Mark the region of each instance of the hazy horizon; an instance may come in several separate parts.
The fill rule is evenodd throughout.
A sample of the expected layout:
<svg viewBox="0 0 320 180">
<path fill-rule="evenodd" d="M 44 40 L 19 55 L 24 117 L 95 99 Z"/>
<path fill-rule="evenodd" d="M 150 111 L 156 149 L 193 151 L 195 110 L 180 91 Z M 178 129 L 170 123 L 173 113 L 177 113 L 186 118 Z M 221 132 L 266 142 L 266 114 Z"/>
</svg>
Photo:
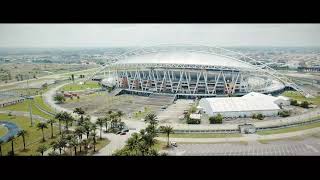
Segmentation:
<svg viewBox="0 0 320 180">
<path fill-rule="evenodd" d="M 223 47 L 320 47 L 320 24 L 0 24 L 0 48 L 95 48 L 130 47 L 149 46 L 161 44 L 198 44 L 212 46 L 216 45 Z"/>
</svg>

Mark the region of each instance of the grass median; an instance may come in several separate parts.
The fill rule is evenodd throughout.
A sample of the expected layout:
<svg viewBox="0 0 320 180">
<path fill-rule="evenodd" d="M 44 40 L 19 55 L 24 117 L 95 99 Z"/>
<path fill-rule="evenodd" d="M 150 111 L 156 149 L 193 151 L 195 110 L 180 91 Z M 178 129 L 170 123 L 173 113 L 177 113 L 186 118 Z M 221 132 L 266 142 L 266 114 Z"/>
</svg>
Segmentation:
<svg viewBox="0 0 320 180">
<path fill-rule="evenodd" d="M 238 137 L 242 137 L 242 135 L 240 134 L 223 134 L 207 133 L 188 133 L 184 134 L 170 134 L 170 138 L 225 138 Z M 160 134 L 159 137 L 167 137 L 167 135 L 165 134 Z"/>
<path fill-rule="evenodd" d="M 285 133 L 293 132 L 298 131 L 310 129 L 320 127 L 320 122 L 317 122 L 315 123 L 304 125 L 293 127 L 279 129 L 271 130 L 266 130 L 257 132 L 257 134 L 262 135 L 278 134 Z"/>
</svg>

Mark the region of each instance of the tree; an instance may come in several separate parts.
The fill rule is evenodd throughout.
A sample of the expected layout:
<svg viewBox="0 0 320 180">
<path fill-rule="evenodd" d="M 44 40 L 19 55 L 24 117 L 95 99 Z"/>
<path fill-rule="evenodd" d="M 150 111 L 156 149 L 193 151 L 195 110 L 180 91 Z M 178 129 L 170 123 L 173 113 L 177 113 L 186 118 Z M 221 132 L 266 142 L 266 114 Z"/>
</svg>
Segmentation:
<svg viewBox="0 0 320 180">
<path fill-rule="evenodd" d="M 155 113 L 153 112 L 148 114 L 147 114 L 145 118 L 145 121 L 149 123 L 153 126 L 157 125 L 158 123 L 157 117 Z"/>
<path fill-rule="evenodd" d="M 91 135 L 92 136 L 93 144 L 94 152 L 96 152 L 95 145 L 96 147 L 96 132 L 92 132 Z"/>
<path fill-rule="evenodd" d="M 1 138 L 0 141 L 0 156 L 2 156 L 2 144 L 4 144 L 4 142 Z"/>
<path fill-rule="evenodd" d="M 299 105 L 304 108 L 309 108 L 309 102 L 308 101 L 304 101 Z"/>
<path fill-rule="evenodd" d="M 10 142 L 11 140 L 11 155 L 14 156 L 14 141 L 16 137 L 14 136 L 10 136 L 7 140 L 7 142 Z"/>
<path fill-rule="evenodd" d="M 69 122 L 74 120 L 74 119 L 71 115 L 70 113 L 66 112 L 61 112 L 57 114 L 56 114 L 55 118 L 59 120 L 60 121 L 64 121 L 65 123 L 65 127 L 68 132 Z M 61 131 L 60 129 L 60 133 L 61 135 Z"/>
<path fill-rule="evenodd" d="M 25 142 L 25 138 L 28 134 L 29 133 L 25 130 L 20 130 L 17 135 L 18 137 L 22 137 L 23 141 L 23 145 L 24 149 L 23 147 L 24 151 L 26 148 L 25 149 L 26 143 Z"/>
<path fill-rule="evenodd" d="M 45 151 L 49 149 L 48 148 L 46 145 L 40 145 L 37 149 L 36 151 L 40 153 L 41 153 L 42 157 L 43 156 Z"/>
<path fill-rule="evenodd" d="M 70 147 L 71 145 L 74 149 L 74 153 L 76 157 L 77 154 L 77 147 L 79 144 L 79 143 L 76 137 L 74 135 L 69 141 Z"/>
<path fill-rule="evenodd" d="M 85 122 L 82 126 L 86 134 L 88 140 L 89 136 L 89 135 L 92 129 L 92 123 L 90 122 Z"/>
<path fill-rule="evenodd" d="M 100 139 L 102 139 L 102 128 L 104 124 L 104 119 L 102 118 L 98 118 L 96 122 L 96 124 L 100 126 Z"/>
<path fill-rule="evenodd" d="M 171 133 L 174 133 L 173 128 L 174 127 L 168 126 L 161 126 L 160 128 L 160 132 L 161 131 L 166 134 L 167 134 L 167 147 L 169 147 L 169 137 Z"/>
<path fill-rule="evenodd" d="M 290 105 L 297 106 L 298 104 L 297 100 L 291 99 L 290 100 Z"/>
<path fill-rule="evenodd" d="M 59 94 L 55 96 L 54 97 L 54 101 L 57 101 L 57 103 L 61 104 L 65 102 L 66 100 L 64 96 L 60 94 Z"/>
<path fill-rule="evenodd" d="M 56 121 L 53 119 L 51 119 L 46 122 L 49 123 L 51 127 L 51 138 L 55 137 L 53 135 L 53 125 Z"/>
<path fill-rule="evenodd" d="M 85 112 L 81 107 L 79 108 L 75 108 L 73 112 L 79 115 L 80 115 L 80 122 L 78 124 L 79 126 L 82 122 L 83 124 L 84 119 L 83 116 L 85 113 Z"/>
<path fill-rule="evenodd" d="M 79 140 L 82 140 L 82 136 L 85 132 L 85 130 L 82 126 L 78 126 L 78 128 L 77 126 L 74 132 L 75 135 L 78 136 Z"/>
<path fill-rule="evenodd" d="M 107 133 L 108 131 L 108 122 L 111 121 L 110 115 L 106 115 L 103 120 L 105 125 L 106 131 Z"/>
<path fill-rule="evenodd" d="M 219 113 L 218 115 L 209 117 L 210 124 L 222 124 L 223 118 L 223 116 Z"/>
<path fill-rule="evenodd" d="M 71 80 L 73 81 L 73 84 L 75 79 L 74 78 L 74 74 L 72 74 L 71 76 Z"/>
<path fill-rule="evenodd" d="M 37 129 L 40 130 L 41 128 L 43 139 L 43 143 L 45 141 L 44 130 L 45 129 L 47 129 L 48 128 L 47 123 L 41 122 L 37 124 Z"/>
</svg>

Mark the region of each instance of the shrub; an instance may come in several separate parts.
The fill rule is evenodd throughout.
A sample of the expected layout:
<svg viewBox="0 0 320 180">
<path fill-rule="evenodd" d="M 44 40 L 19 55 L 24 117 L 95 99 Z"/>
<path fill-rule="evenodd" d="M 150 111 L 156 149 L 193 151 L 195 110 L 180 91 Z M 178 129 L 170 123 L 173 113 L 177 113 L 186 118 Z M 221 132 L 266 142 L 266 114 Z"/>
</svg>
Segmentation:
<svg viewBox="0 0 320 180">
<path fill-rule="evenodd" d="M 223 116 L 220 114 L 216 115 L 218 116 L 213 116 L 209 117 L 210 124 L 222 124 Z"/>
<path fill-rule="evenodd" d="M 297 100 L 291 99 L 290 100 L 290 105 L 297 106 L 298 104 Z"/>
<path fill-rule="evenodd" d="M 200 124 L 201 120 L 188 118 L 187 120 L 187 124 Z"/>
<path fill-rule="evenodd" d="M 256 117 L 258 118 L 256 119 L 263 120 L 264 118 L 264 116 L 260 113 L 259 114 L 258 113 Z"/>
<path fill-rule="evenodd" d="M 278 113 L 279 115 L 279 116 L 283 117 L 287 117 L 290 116 L 291 112 L 286 110 L 282 111 Z"/>
<path fill-rule="evenodd" d="M 300 107 L 307 108 L 309 108 L 309 105 L 310 103 L 306 101 L 303 101 L 300 105 Z"/>
<path fill-rule="evenodd" d="M 64 96 L 59 94 L 55 96 L 54 99 L 56 101 L 59 103 L 62 103 L 66 100 Z"/>
</svg>

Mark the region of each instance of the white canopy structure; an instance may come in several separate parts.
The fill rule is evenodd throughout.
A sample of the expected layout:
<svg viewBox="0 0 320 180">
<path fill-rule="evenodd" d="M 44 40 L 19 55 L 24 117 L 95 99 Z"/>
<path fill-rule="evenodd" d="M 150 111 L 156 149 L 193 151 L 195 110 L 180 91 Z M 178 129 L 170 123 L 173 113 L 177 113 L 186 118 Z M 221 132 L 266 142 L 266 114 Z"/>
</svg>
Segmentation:
<svg viewBox="0 0 320 180">
<path fill-rule="evenodd" d="M 272 116 L 277 115 L 280 109 L 277 103 L 278 100 L 283 98 L 275 97 L 258 93 L 253 92 L 241 97 L 233 97 L 211 98 L 204 98 L 200 100 L 199 105 L 208 115 L 213 116 L 217 115 L 219 113 L 225 117 L 250 117 L 254 114 L 262 113 L 265 116 Z"/>
</svg>

